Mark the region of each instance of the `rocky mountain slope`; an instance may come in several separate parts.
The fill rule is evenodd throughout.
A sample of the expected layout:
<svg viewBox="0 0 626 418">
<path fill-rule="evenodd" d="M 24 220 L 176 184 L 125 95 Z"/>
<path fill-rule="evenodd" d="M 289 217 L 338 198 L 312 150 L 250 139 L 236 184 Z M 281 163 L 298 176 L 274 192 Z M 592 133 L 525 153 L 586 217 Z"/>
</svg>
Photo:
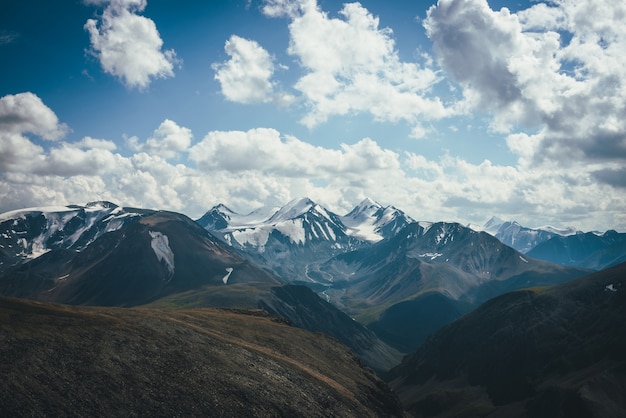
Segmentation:
<svg viewBox="0 0 626 418">
<path fill-rule="evenodd" d="M 294 200 L 279 208 L 260 208 L 247 215 L 239 215 L 221 204 L 214 207 L 197 220 L 199 224 L 221 240 L 236 249 L 242 250 L 248 259 L 265 266 L 285 282 L 298 282 L 310 285 L 319 284 L 327 284 L 327 278 L 320 274 L 317 267 L 320 263 L 338 254 L 368 245 L 392 236 L 413 220 L 397 209 L 391 206 L 385 207 L 367 198 L 345 216 L 338 215 L 307 198 Z"/>
<path fill-rule="evenodd" d="M 84 206 L 73 205 L 61 207 L 28 208 L 0 214 L 0 271 L 6 268 L 38 257 L 49 251 L 58 249 L 80 251 L 104 234 L 118 230 L 127 223 L 133 222 L 155 211 L 133 208 L 122 208 L 110 202 L 101 201 L 88 203 Z"/>
<path fill-rule="evenodd" d="M 390 381 L 409 412 L 416 416 L 491 416 L 566 417 L 623 416 L 626 412 L 626 361 L 623 355 L 626 350 L 626 263 L 555 287 L 527 289 L 505 294 L 489 301 L 478 309 L 440 330 L 390 373 Z"/>
<path fill-rule="evenodd" d="M 159 416 L 234 416 L 261 417 L 271 416 L 352 417 L 402 416 L 403 412 L 397 398 L 372 371 L 364 367 L 350 351 L 333 339 L 289 326 L 262 312 L 241 312 L 209 309 L 168 311 L 149 309 L 74 307 L 0 297 L 0 368 L 3 378 L 0 384 L 0 411 L 7 416 Z"/>
<path fill-rule="evenodd" d="M 169 212 L 155 212 L 138 216 L 137 220 L 101 234 L 86 246 L 79 248 L 68 246 L 51 249 L 37 257 L 5 269 L 0 274 L 0 295 L 21 297 L 80 305 L 123 306 L 134 306 L 147 303 L 167 295 L 209 284 L 225 286 L 229 284 L 257 282 L 278 285 L 277 280 L 221 244 L 185 215 Z"/>
<path fill-rule="evenodd" d="M 485 232 L 477 232 L 456 223 L 420 223 L 412 223 L 394 237 L 371 246 L 337 256 L 320 266 L 320 270 L 334 279 L 331 287 L 325 291 L 330 300 L 376 332 L 383 340 L 401 350 L 408 351 L 415 349 L 425 338 L 440 327 L 492 297 L 519 288 L 560 283 L 585 274 L 585 270 L 568 268 L 526 257 Z"/>
</svg>

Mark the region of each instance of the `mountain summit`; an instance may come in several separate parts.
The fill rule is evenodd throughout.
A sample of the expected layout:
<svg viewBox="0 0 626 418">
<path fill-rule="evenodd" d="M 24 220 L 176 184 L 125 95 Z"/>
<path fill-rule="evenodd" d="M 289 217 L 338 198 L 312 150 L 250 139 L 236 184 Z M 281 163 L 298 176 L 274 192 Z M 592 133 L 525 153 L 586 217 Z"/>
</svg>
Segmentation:
<svg viewBox="0 0 626 418">
<path fill-rule="evenodd" d="M 335 255 L 368 245 L 392 236 L 407 225 L 414 221 L 403 212 L 392 206 L 383 206 L 369 198 L 364 200 L 345 216 L 340 216 L 325 208 L 305 196 L 294 200 L 279 208 L 260 208 L 247 215 L 237 214 L 223 205 L 215 206 L 196 221 L 203 227 L 221 240 L 235 248 L 243 251 L 254 261 L 269 266 L 276 275 L 290 282 L 297 281 L 327 284 L 329 279 L 319 272 L 317 266 Z"/>
<path fill-rule="evenodd" d="M 388 206 L 384 207 L 370 198 L 366 198 L 350 212 L 341 218 L 342 222 L 348 229 L 348 233 L 357 238 L 371 242 L 376 242 L 394 235 L 407 225 L 415 221 L 403 212 L 393 206 Z"/>
</svg>

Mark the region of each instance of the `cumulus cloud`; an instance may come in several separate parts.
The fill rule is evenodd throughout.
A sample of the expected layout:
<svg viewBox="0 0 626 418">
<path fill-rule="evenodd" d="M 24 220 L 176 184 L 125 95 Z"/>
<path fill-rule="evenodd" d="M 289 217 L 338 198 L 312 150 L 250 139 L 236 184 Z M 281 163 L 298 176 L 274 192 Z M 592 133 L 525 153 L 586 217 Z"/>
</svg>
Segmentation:
<svg viewBox="0 0 626 418">
<path fill-rule="evenodd" d="M 98 139 L 87 136 L 81 140 L 73 144 L 73 146 L 83 149 L 100 149 L 104 150 L 113 151 L 117 149 L 117 145 L 113 141 L 102 139 Z"/>
<path fill-rule="evenodd" d="M 422 121 L 438 120 L 453 113 L 440 99 L 430 94 L 430 90 L 441 80 L 435 69 L 430 68 L 428 59 L 421 65 L 400 60 L 396 49 L 392 29 L 379 27 L 379 19 L 358 3 L 345 4 L 340 13 L 340 18 L 332 18 L 318 6 L 315 0 L 271 0 L 264 3 L 263 12 L 269 17 L 289 17 L 290 42 L 288 53 L 295 57 L 306 73 L 293 86 L 301 93 L 308 111 L 301 121 L 306 126 L 313 127 L 325 122 L 332 116 L 364 113 L 371 114 L 376 120 L 390 122 L 405 121 L 413 127 L 413 136 L 421 136 L 426 132 L 421 125 Z"/>
<path fill-rule="evenodd" d="M 264 14 L 271 17 L 290 17 L 294 18 L 303 13 L 308 9 L 314 9 L 318 6 L 316 0 L 265 0 L 265 3 L 262 8 Z"/>
<path fill-rule="evenodd" d="M 193 136 L 191 130 L 185 127 L 182 127 L 172 120 L 166 119 L 160 125 L 154 132 L 152 137 L 148 138 L 144 143 L 140 143 L 136 137 L 129 138 L 129 142 L 132 148 L 137 151 L 141 151 L 160 156 L 166 159 L 172 159 L 178 157 L 180 152 L 187 150 L 191 143 Z"/>
<path fill-rule="evenodd" d="M 255 41 L 242 38 L 233 34 L 225 44 L 225 52 L 231 57 L 228 61 L 217 64 L 213 64 L 213 68 L 216 72 L 215 79 L 219 81 L 221 85 L 222 94 L 230 101 L 242 103 L 268 102 L 272 100 L 273 91 L 274 87 L 271 78 L 274 72 L 274 65 L 270 54 Z"/>
<path fill-rule="evenodd" d="M 190 159 L 196 163 L 198 167 L 204 170 L 253 171 L 290 177 L 314 177 L 327 178 L 339 175 L 362 174 L 367 171 L 374 172 L 397 168 L 397 154 L 391 151 L 382 149 L 373 140 L 366 138 L 352 145 L 342 144 L 340 151 L 311 145 L 290 135 L 283 139 L 277 130 L 261 128 L 247 131 L 211 131 L 201 142 L 190 148 Z"/>
<path fill-rule="evenodd" d="M 263 205 L 280 205 L 296 197 L 308 196 L 340 214 L 346 213 L 364 197 L 369 196 L 383 203 L 396 205 L 418 220 L 443 220 L 482 223 L 493 213 L 532 226 L 549 223 L 573 224 L 580 228 L 597 229 L 610 225 L 622 229 L 626 223 L 626 193 L 615 193 L 614 187 L 623 187 L 623 170 L 618 163 L 608 168 L 602 163 L 577 162 L 574 168 L 539 166 L 535 167 L 499 165 L 486 160 L 476 164 L 447 154 L 435 160 L 410 151 L 400 154 L 369 138 L 332 148 L 315 145 L 272 129 L 253 129 L 246 131 L 211 131 L 191 147 L 191 132 L 168 119 L 156 127 L 153 135 L 129 155 L 123 155 L 110 140 L 87 137 L 71 142 L 62 138 L 38 145 L 26 136 L 33 130 L 44 134 L 58 130 L 59 121 L 36 129 L 26 122 L 30 116 L 24 111 L 21 118 L 5 118 L 0 140 L 0 212 L 22 207 L 79 203 L 103 199 L 129 206 L 175 210 L 196 218 L 220 201 L 243 213 Z M 535 152 L 533 147 L 526 151 L 527 138 L 519 136 L 510 146 L 519 146 L 520 152 Z M 189 164 L 169 162 L 166 157 L 173 154 L 188 155 Z"/>
<path fill-rule="evenodd" d="M 547 160 L 569 166 L 574 161 L 607 162 L 626 160 L 626 69 L 623 64 L 623 52 L 626 48 L 626 31 L 623 24 L 626 8 L 621 2 L 560 0 L 547 5 L 542 2 L 515 14 L 504 8 L 494 12 L 484 0 L 442 0 L 429 9 L 425 25 L 440 64 L 462 86 L 466 103 L 470 109 L 482 109 L 492 113 L 492 129 L 510 134 L 507 141 L 512 151 L 518 153 L 523 164 L 535 164 Z"/>
<path fill-rule="evenodd" d="M 60 141 L 70 129 L 64 124 L 60 123 L 55 113 L 43 103 L 39 97 L 32 93 L 27 92 L 14 95 L 8 95 L 0 98 L 0 170 L 10 173 L 31 173 L 39 175 L 73 176 L 83 174 L 101 174 L 111 169 L 115 164 L 115 158 L 111 151 L 115 149 L 115 144 L 109 141 L 86 137 L 75 143 Z M 55 140 L 54 145 L 47 151 L 27 137 L 28 133 L 45 140 Z"/>
<path fill-rule="evenodd" d="M 592 172 L 592 176 L 597 180 L 603 183 L 619 188 L 626 189 L 626 168 L 607 168 Z"/>
<path fill-rule="evenodd" d="M 179 62 L 173 49 L 162 50 L 163 42 L 154 22 L 150 19 L 137 14 L 145 9 L 148 0 L 86 0 L 86 4 L 107 5 L 99 20 L 89 19 L 83 27 L 89 32 L 92 52 L 99 60 L 104 71 L 120 79 L 129 88 L 145 89 L 154 78 L 166 78 L 174 76 L 174 66 Z"/>
<path fill-rule="evenodd" d="M 57 140 L 65 136 L 68 131 L 68 127 L 60 123 L 55 113 L 48 107 L 44 104 L 38 96 L 30 92 L 26 92 L 13 95 L 6 95 L 0 99 L 0 131 L 3 135 L 31 133 L 48 140 Z"/>
<path fill-rule="evenodd" d="M 0 98 L 0 171 L 27 171 L 37 165 L 39 157 L 43 151 L 42 147 L 32 142 L 26 135 L 33 134 L 46 140 L 59 140 L 65 136 L 69 129 L 66 125 L 60 123 L 55 113 L 41 101 L 39 97 L 32 93 L 28 92 L 14 95 L 7 95 Z"/>
</svg>

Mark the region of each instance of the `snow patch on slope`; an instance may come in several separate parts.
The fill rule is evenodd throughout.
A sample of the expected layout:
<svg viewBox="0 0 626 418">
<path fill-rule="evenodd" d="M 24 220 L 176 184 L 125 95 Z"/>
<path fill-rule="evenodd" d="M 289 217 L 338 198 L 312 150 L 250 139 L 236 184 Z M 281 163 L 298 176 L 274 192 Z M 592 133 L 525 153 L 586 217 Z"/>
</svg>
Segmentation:
<svg viewBox="0 0 626 418">
<path fill-rule="evenodd" d="M 231 267 L 224 269 L 228 272 L 227 273 L 222 279 L 222 280 L 224 284 L 227 284 L 228 280 L 234 269 Z"/>
<path fill-rule="evenodd" d="M 276 230 L 277 230 L 290 239 L 292 243 L 297 244 L 303 244 L 306 242 L 305 231 L 302 219 L 295 219 L 277 223 L 275 226 Z"/>
<path fill-rule="evenodd" d="M 160 232 L 148 231 L 152 239 L 151 242 L 151 246 L 160 263 L 161 262 L 165 262 L 167 269 L 168 267 L 169 274 L 168 281 L 173 277 L 175 268 L 174 261 L 174 254 L 169 245 L 169 241 L 168 237 Z"/>
<path fill-rule="evenodd" d="M 262 226 L 264 227 L 236 230 L 231 232 L 233 239 L 243 246 L 249 245 L 257 248 L 259 252 L 264 252 L 266 244 L 272 231 L 272 226 Z"/>
</svg>

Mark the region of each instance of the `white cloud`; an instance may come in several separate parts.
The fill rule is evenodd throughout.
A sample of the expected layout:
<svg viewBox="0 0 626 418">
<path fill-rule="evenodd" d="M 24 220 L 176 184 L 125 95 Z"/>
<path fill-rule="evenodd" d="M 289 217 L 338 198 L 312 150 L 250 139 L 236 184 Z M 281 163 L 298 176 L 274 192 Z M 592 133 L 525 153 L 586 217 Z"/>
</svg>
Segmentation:
<svg viewBox="0 0 626 418">
<path fill-rule="evenodd" d="M 0 29 L 0 46 L 7 45 L 12 43 L 16 41 L 20 36 L 20 34 L 16 32 L 3 29 Z"/>
<path fill-rule="evenodd" d="M 573 162 L 573 167 L 519 165 L 515 167 L 484 161 L 476 165 L 456 156 L 445 155 L 438 159 L 430 159 L 415 153 L 397 153 L 368 138 L 333 149 L 315 145 L 272 129 L 252 129 L 248 131 L 212 131 L 190 148 L 191 132 L 168 119 L 156 128 L 152 137 L 131 155 L 122 155 L 110 140 L 87 137 L 75 142 L 59 140 L 44 148 L 24 135 L 33 126 L 25 122 L 33 115 L 23 111 L 21 118 L 5 119 L 0 145 L 0 212 L 25 207 L 76 203 L 104 199 L 123 205 L 179 211 L 196 218 L 213 205 L 222 202 L 242 212 L 264 205 L 279 205 L 297 197 L 308 196 L 340 214 L 346 213 L 364 197 L 369 196 L 383 203 L 396 205 L 418 220 L 442 220 L 481 223 L 494 214 L 532 226 L 543 224 L 574 225 L 582 229 L 626 228 L 626 195 L 607 185 L 598 185 L 598 181 L 624 188 L 623 166 L 616 164 Z M 530 144 L 541 145 L 542 137 L 510 135 L 509 146 L 530 157 L 537 151 Z M 187 155 L 191 165 L 172 163 L 165 158 L 169 151 Z M 56 132 L 58 123 L 48 125 L 37 132 Z M 165 151 L 160 153 L 149 149 L 162 144 Z"/>
<path fill-rule="evenodd" d="M 314 9 L 318 6 L 316 0 L 265 0 L 262 10 L 265 15 L 272 17 L 290 17 L 294 18 L 303 13 L 308 9 Z"/>
<path fill-rule="evenodd" d="M 626 160 L 626 69 L 623 63 L 623 52 L 626 48 L 626 30 L 623 24 L 626 8 L 621 2 L 564 0 L 552 2 L 550 6 L 540 3 L 513 15 L 505 8 L 493 12 L 485 0 L 440 0 L 437 6 L 432 6 L 424 23 L 440 63 L 461 86 L 469 109 L 483 109 L 491 113 L 493 129 L 511 134 L 507 144 L 520 156 L 522 164 L 553 163 L 568 165 L 581 161 L 612 163 Z M 522 144 L 523 139 L 530 139 L 530 143 Z"/>
<path fill-rule="evenodd" d="M 141 151 L 160 156 L 166 159 L 172 159 L 177 158 L 180 152 L 185 151 L 189 148 L 193 136 L 191 130 L 185 127 L 182 127 L 172 120 L 166 119 L 160 125 L 154 132 L 152 137 L 148 138 L 145 143 L 140 143 L 136 137 L 129 138 L 130 146 L 137 151 Z"/>
<path fill-rule="evenodd" d="M 121 79 L 128 88 L 145 89 L 154 78 L 166 78 L 174 76 L 174 66 L 179 62 L 173 49 L 162 51 L 163 42 L 154 22 L 150 19 L 135 13 L 144 11 L 148 0 L 87 0 L 87 4 L 107 5 L 99 21 L 90 18 L 83 27 L 90 33 L 91 46 L 93 54 L 98 58 L 105 72 Z"/>
<path fill-rule="evenodd" d="M 353 145 L 342 144 L 340 151 L 312 145 L 289 135 L 283 140 L 279 132 L 273 129 L 258 128 L 246 132 L 238 131 L 211 131 L 202 141 L 191 148 L 189 158 L 196 163 L 199 168 L 205 170 L 225 170 L 233 172 L 250 171 L 257 171 L 262 174 L 274 174 L 287 177 L 301 177 L 329 179 L 338 175 L 348 176 L 361 175 L 368 171 L 372 173 L 397 168 L 397 154 L 391 151 L 382 149 L 373 140 L 366 138 Z"/>
<path fill-rule="evenodd" d="M 425 130 L 420 126 L 423 121 L 438 120 L 453 113 L 439 99 L 430 94 L 430 89 L 440 81 L 437 72 L 428 66 L 429 60 L 424 58 L 425 66 L 400 61 L 391 29 L 379 27 L 379 20 L 358 3 L 345 4 L 340 12 L 341 18 L 330 18 L 317 4 L 315 0 L 301 1 L 271 0 L 265 2 L 264 13 L 271 17 L 287 16 L 292 19 L 289 25 L 290 36 L 289 53 L 298 59 L 300 66 L 307 72 L 293 86 L 302 94 L 308 111 L 301 122 L 310 128 L 325 122 L 332 116 L 368 113 L 380 121 L 405 121 L 414 128 L 414 136 L 424 135 Z"/>
<path fill-rule="evenodd" d="M 38 96 L 30 92 L 27 92 L 14 95 L 7 95 L 0 98 L 0 132 L 2 135 L 31 133 L 48 140 L 57 140 L 65 136 L 68 131 L 68 127 L 64 124 L 60 124 L 58 119 L 54 112 L 42 102 Z"/>
<path fill-rule="evenodd" d="M 275 70 L 270 54 L 255 41 L 242 38 L 233 34 L 225 44 L 225 52 L 231 57 L 228 61 L 218 64 L 213 64 L 213 68 L 216 72 L 215 79 L 219 81 L 221 85 L 222 94 L 230 101 L 242 103 L 268 102 L 272 100 L 274 86 L 270 80 Z"/>
<path fill-rule="evenodd" d="M 75 147 L 83 149 L 100 149 L 104 150 L 113 151 L 117 149 L 117 145 L 112 141 L 102 139 L 98 139 L 87 136 L 81 140 L 72 144 Z"/>
</svg>

